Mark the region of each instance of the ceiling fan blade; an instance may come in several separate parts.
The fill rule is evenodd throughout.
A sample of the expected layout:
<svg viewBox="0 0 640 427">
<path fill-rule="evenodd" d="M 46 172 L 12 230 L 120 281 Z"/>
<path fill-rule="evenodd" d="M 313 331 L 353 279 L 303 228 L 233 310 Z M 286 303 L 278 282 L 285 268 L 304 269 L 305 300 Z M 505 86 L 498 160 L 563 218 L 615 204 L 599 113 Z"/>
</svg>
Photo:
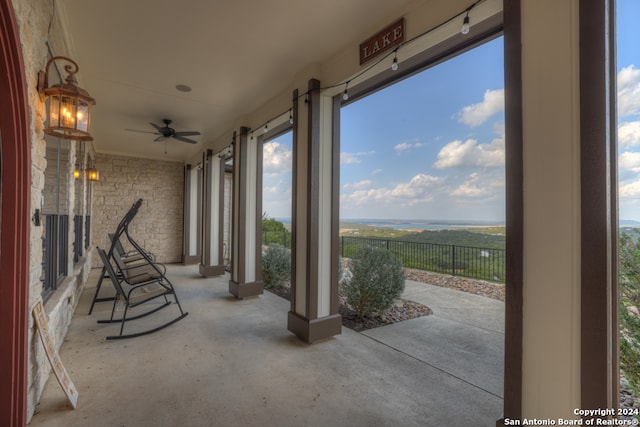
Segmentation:
<svg viewBox="0 0 640 427">
<path fill-rule="evenodd" d="M 181 132 L 175 132 L 175 136 L 195 136 L 200 135 L 200 132 L 196 131 L 183 131 Z"/>
<path fill-rule="evenodd" d="M 157 134 L 155 135 L 159 134 L 156 132 L 148 131 L 133 129 L 125 129 L 126 131 L 130 131 L 135 132 L 142 133 Z"/>
<path fill-rule="evenodd" d="M 150 125 L 151 125 L 156 129 L 159 131 L 160 131 L 161 127 L 161 126 L 155 124 L 151 122 L 150 121 Z"/>
<path fill-rule="evenodd" d="M 174 135 L 174 138 L 180 141 L 189 143 L 194 144 L 198 143 L 197 142 L 197 141 L 191 139 L 176 135 Z"/>
<path fill-rule="evenodd" d="M 167 139 L 169 137 L 167 137 L 163 135 L 160 136 L 154 139 L 154 141 L 162 141 Z"/>
</svg>

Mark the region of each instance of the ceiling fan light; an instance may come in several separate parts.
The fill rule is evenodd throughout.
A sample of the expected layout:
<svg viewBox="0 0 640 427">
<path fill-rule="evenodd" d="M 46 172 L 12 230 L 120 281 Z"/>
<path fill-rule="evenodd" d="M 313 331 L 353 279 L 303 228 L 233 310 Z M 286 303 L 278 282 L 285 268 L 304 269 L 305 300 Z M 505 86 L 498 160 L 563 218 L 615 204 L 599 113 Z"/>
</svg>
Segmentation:
<svg viewBox="0 0 640 427">
<path fill-rule="evenodd" d="M 193 91 L 191 90 L 193 89 L 189 86 L 184 84 L 177 84 L 175 87 L 178 91 L 185 92 L 185 93 Z"/>
</svg>

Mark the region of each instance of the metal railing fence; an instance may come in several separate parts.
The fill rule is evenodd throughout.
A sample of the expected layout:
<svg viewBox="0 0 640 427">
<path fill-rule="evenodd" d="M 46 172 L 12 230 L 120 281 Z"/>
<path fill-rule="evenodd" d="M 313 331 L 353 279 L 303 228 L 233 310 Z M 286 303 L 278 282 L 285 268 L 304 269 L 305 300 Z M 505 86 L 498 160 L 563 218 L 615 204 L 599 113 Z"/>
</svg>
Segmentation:
<svg viewBox="0 0 640 427">
<path fill-rule="evenodd" d="M 365 246 L 383 248 L 392 252 L 400 259 L 405 267 L 418 269 L 440 273 L 501 283 L 505 281 L 505 249 L 487 248 L 406 241 L 380 238 L 366 238 L 347 236 L 340 236 L 340 253 L 343 258 L 350 258 L 356 253 L 358 249 Z"/>
<path fill-rule="evenodd" d="M 266 246 L 274 244 L 280 245 L 290 249 L 291 247 L 291 233 L 287 231 L 276 231 L 272 232 L 262 230 L 262 244 Z"/>
<path fill-rule="evenodd" d="M 352 258 L 359 248 L 367 246 L 387 249 L 396 255 L 402 262 L 404 267 L 417 269 L 439 273 L 500 283 L 505 283 L 505 249 L 475 247 L 418 242 L 379 238 L 368 238 L 348 236 L 340 236 L 340 256 L 344 258 Z M 291 248 L 291 234 L 287 232 L 263 232 L 262 239 L 263 245 L 279 244 L 287 248 Z"/>
</svg>

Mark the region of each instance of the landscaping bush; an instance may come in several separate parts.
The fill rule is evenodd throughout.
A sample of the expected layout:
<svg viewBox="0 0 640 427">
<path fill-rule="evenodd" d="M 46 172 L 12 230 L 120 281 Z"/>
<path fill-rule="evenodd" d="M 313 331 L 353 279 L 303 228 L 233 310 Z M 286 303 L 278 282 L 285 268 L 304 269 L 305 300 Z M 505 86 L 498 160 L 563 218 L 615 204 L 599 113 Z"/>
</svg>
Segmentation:
<svg viewBox="0 0 640 427">
<path fill-rule="evenodd" d="M 619 256 L 620 324 L 620 368 L 624 373 L 634 394 L 638 395 L 640 391 L 640 272 L 640 245 L 626 234 L 622 234 L 620 238 Z"/>
<path fill-rule="evenodd" d="M 266 288 L 281 286 L 289 282 L 291 278 L 291 258 L 290 251 L 281 245 L 270 245 L 265 251 L 262 258 L 262 271 L 264 284 Z"/>
<path fill-rule="evenodd" d="M 346 298 L 349 305 L 362 317 L 377 313 L 383 313 L 389 309 L 404 290 L 405 282 L 405 275 L 401 261 L 392 253 L 386 249 L 367 247 L 363 247 L 358 250 L 350 264 L 350 274 L 344 274 L 339 286 Z"/>
</svg>

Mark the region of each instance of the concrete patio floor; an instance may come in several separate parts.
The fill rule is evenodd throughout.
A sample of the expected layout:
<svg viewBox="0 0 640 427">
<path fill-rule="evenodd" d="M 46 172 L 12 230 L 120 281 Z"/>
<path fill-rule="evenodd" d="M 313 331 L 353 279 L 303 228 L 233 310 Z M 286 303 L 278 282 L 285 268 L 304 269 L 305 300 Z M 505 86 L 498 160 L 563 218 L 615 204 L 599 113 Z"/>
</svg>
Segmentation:
<svg viewBox="0 0 640 427">
<path fill-rule="evenodd" d="M 91 317 L 87 314 L 100 270 L 93 270 L 59 355 L 79 392 L 78 408 L 71 410 L 54 376 L 50 377 L 30 426 L 124 426 L 128 427 L 227 426 L 493 426 L 502 413 L 502 384 L 504 303 L 461 292 L 408 281 L 404 297 L 431 306 L 435 314 L 359 333 L 345 328 L 340 336 L 312 345 L 303 343 L 285 329 L 289 302 L 268 292 L 257 298 L 236 301 L 228 292 L 228 277 L 206 279 L 199 276 L 197 266 L 170 265 L 168 271 L 183 306 L 191 314 L 174 325 L 150 335 L 119 341 L 106 341 L 105 336 L 117 333 L 117 325 L 97 324 L 95 320 L 108 317 L 111 303 L 98 303 Z M 159 322 L 162 317 L 177 314 L 177 307 L 168 307 L 143 321 Z"/>
</svg>

